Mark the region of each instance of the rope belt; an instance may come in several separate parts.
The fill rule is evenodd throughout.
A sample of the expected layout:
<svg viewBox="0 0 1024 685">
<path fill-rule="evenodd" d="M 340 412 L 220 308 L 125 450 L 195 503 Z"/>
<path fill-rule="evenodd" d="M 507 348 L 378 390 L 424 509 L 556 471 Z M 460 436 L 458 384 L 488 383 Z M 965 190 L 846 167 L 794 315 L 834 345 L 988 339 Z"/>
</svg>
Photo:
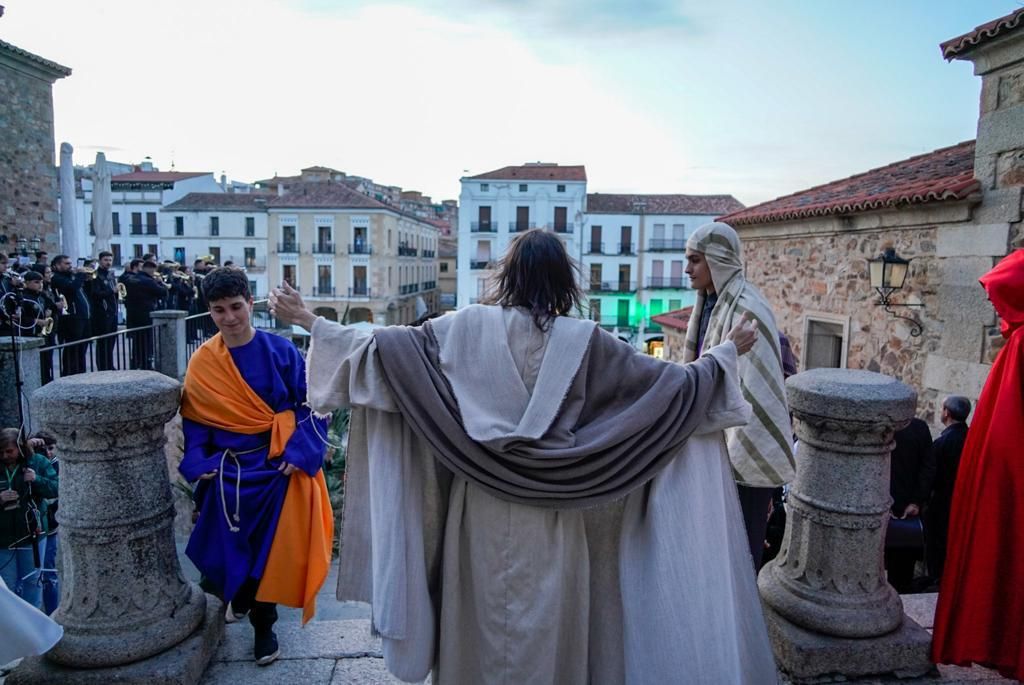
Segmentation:
<svg viewBox="0 0 1024 685">
<path fill-rule="evenodd" d="M 223 451 L 218 472 L 219 487 L 222 506 L 222 511 L 230 532 L 237 533 L 241 529 L 235 524 L 240 523 L 240 491 L 242 467 L 238 457 L 257 452 L 268 448 L 270 444 L 240 452 L 236 452 L 229 448 Z M 236 464 L 236 490 L 234 515 L 230 516 L 228 512 L 224 482 L 224 461 L 229 458 Z"/>
</svg>

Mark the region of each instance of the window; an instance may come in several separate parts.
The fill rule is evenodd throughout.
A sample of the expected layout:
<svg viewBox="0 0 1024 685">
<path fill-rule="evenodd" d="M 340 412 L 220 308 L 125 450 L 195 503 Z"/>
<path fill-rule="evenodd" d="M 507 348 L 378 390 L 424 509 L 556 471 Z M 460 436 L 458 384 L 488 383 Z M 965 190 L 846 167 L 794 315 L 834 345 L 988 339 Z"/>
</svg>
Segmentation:
<svg viewBox="0 0 1024 685">
<path fill-rule="evenodd" d="M 849 335 L 849 318 L 826 313 L 817 313 L 807 312 L 805 319 L 805 336 L 803 350 L 803 368 L 807 370 L 815 368 L 845 368 Z"/>
<path fill-rule="evenodd" d="M 210 216 L 210 236 L 219 236 L 219 217 L 215 216 Z"/>
<path fill-rule="evenodd" d="M 184 246 L 173 247 L 174 261 L 180 264 L 186 264 L 186 251 Z"/>
<path fill-rule="evenodd" d="M 447 261 L 444 261 L 440 263 L 440 273 L 448 273 L 448 269 L 449 265 Z"/>
<path fill-rule="evenodd" d="M 282 280 L 286 282 L 293 287 L 297 287 L 296 274 L 297 265 L 287 264 L 282 266 Z"/>
<path fill-rule="evenodd" d="M 480 191 L 483 192 L 488 192 L 489 190 L 489 184 L 485 183 L 481 183 L 480 186 Z"/>
<path fill-rule="evenodd" d="M 148 251 L 149 253 L 155 255 L 153 256 L 158 256 L 159 252 L 158 251 L 158 246 L 155 244 L 151 244 L 149 245 L 148 246 Z"/>
<path fill-rule="evenodd" d="M 332 269 L 330 265 L 318 265 L 317 270 L 317 290 L 319 295 L 333 295 L 333 284 Z"/>
<path fill-rule="evenodd" d="M 95 236 L 95 230 L 94 221 L 92 217 L 93 216 L 90 216 L 89 225 L 89 235 L 91 236 Z"/>
<path fill-rule="evenodd" d="M 131 235 L 141 235 L 143 230 L 142 217 L 142 212 L 131 212 Z"/>
<path fill-rule="evenodd" d="M 567 207 L 554 207 L 554 231 L 565 233 L 569 232 L 570 228 L 567 222 Z"/>
<path fill-rule="evenodd" d="M 660 299 L 652 299 L 649 304 L 649 312 L 650 316 L 656 316 L 662 314 L 664 311 L 664 300 Z"/>
<path fill-rule="evenodd" d="M 255 298 L 258 297 L 257 290 L 257 282 L 250 279 L 249 284 L 250 292 L 251 296 Z"/>
<path fill-rule="evenodd" d="M 133 258 L 141 258 L 143 254 L 143 246 L 140 244 L 133 244 Z"/>
<path fill-rule="evenodd" d="M 681 309 L 681 299 L 669 299 L 668 303 L 668 307 L 669 311 L 675 311 Z"/>
<path fill-rule="evenodd" d="M 529 218 L 530 210 L 529 206 L 516 206 L 516 220 L 514 228 L 516 232 L 520 232 L 528 230 L 530 227 L 530 222 Z"/>
<path fill-rule="evenodd" d="M 365 296 L 369 294 L 367 279 L 367 266 L 354 266 L 352 273 L 352 281 L 353 285 L 352 290 L 352 295 L 356 295 Z"/>
<path fill-rule="evenodd" d="M 556 187 L 556 192 L 563 193 L 565 192 L 566 188 L 567 187 L 563 184 L 557 184 Z"/>
<path fill-rule="evenodd" d="M 184 216 L 175 216 L 175 231 L 174 235 L 178 237 L 184 236 Z"/>
<path fill-rule="evenodd" d="M 592 320 L 600 322 L 601 316 L 601 299 L 589 299 L 589 307 L 591 321 Z"/>
<path fill-rule="evenodd" d="M 601 291 L 601 284 L 602 268 L 600 264 L 590 264 L 590 289 Z"/>
<path fill-rule="evenodd" d="M 221 247 L 210 246 L 208 252 L 213 258 L 213 262 L 219 266 L 222 265 L 221 258 Z"/>
<path fill-rule="evenodd" d="M 252 268 L 256 267 L 256 247 L 244 247 L 244 262 L 246 268 Z"/>
<path fill-rule="evenodd" d="M 111 250 L 113 257 L 113 262 L 114 266 L 122 266 L 122 252 L 120 244 L 111 244 Z"/>
<path fill-rule="evenodd" d="M 518 188 L 520 193 L 521 192 L 527 192 L 528 190 L 528 184 L 519 184 Z"/>
<path fill-rule="evenodd" d="M 255 237 L 255 217 L 245 217 L 245 237 Z"/>
<path fill-rule="evenodd" d="M 119 218 L 119 212 L 114 211 L 112 214 L 112 231 L 113 235 L 119 235 L 121 234 Z"/>
<path fill-rule="evenodd" d="M 157 212 L 146 212 L 146 235 L 155 235 L 158 233 L 157 226 Z"/>
</svg>

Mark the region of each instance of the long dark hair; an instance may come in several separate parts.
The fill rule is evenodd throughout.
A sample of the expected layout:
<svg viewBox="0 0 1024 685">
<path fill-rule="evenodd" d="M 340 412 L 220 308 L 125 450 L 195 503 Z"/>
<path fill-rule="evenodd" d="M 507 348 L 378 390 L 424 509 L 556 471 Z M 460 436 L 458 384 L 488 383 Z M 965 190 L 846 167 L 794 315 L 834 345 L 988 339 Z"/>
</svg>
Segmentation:
<svg viewBox="0 0 1024 685">
<path fill-rule="evenodd" d="M 583 296 L 578 284 L 578 267 L 569 256 L 561 240 L 553 234 L 540 229 L 534 229 L 525 232 L 515 238 L 501 260 L 489 294 L 484 299 L 484 303 L 505 306 L 519 306 L 529 310 L 535 324 L 542 330 L 547 329 L 555 317 L 567 315 L 580 306 Z"/>
</svg>

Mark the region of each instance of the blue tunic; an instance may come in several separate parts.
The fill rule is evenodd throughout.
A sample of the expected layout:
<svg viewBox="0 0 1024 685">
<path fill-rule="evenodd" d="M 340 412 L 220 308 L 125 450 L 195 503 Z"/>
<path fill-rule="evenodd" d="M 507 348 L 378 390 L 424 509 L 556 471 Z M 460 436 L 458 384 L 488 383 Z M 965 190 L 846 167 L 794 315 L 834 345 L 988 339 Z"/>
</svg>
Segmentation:
<svg viewBox="0 0 1024 685">
<path fill-rule="evenodd" d="M 294 409 L 297 428 L 287 443 L 283 456 L 271 462 L 267 460 L 270 432 L 248 435 L 217 429 L 183 418 L 185 449 L 179 472 L 191 483 L 210 471 L 220 471 L 220 476 L 197 483 L 194 496 L 200 513 L 186 550 L 187 555 L 211 584 L 220 590 L 225 601 L 230 601 L 247 578 L 261 579 L 276 530 L 289 479 L 276 471 L 282 460 L 300 468 L 312 477 L 322 467 L 325 445 L 318 435 L 327 436 L 326 422 L 312 417 L 309 408 L 302 405 L 306 397 L 305 362 L 293 344 L 284 338 L 257 330 L 252 341 L 242 346 L 228 349 L 245 382 L 276 412 Z M 221 457 L 227 448 L 236 453 L 241 475 L 234 459 Z"/>
</svg>

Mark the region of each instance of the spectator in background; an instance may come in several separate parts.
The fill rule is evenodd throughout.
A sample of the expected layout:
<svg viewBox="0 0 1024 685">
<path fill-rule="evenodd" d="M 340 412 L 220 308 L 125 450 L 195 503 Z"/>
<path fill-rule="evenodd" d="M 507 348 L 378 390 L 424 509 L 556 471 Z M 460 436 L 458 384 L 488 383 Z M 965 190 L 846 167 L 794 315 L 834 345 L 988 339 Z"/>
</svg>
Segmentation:
<svg viewBox="0 0 1024 685">
<path fill-rule="evenodd" d="M 926 517 L 926 556 L 929 575 L 935 583 L 940 582 L 945 561 L 950 512 L 960 459 L 968 432 L 967 420 L 971 410 L 970 399 L 960 396 L 949 396 L 943 401 L 941 419 L 945 429 L 932 445 L 925 471 L 925 487 L 932 492 Z"/>
<path fill-rule="evenodd" d="M 56 556 L 59 544 L 57 515 L 58 497 L 46 499 L 46 515 L 47 519 L 45 549 L 42 559 L 41 579 L 42 583 L 42 608 L 48 616 L 58 608 L 60 596 L 60 586 L 56 568 Z M 45 457 L 52 468 L 59 482 L 59 461 L 56 451 L 56 437 L 48 431 L 38 431 L 30 440 L 30 445 L 38 455 Z"/>
<path fill-rule="evenodd" d="M 929 487 L 926 476 L 926 468 L 932 443 L 931 433 L 926 422 L 915 417 L 908 426 L 895 433 L 895 446 L 891 454 L 890 469 L 890 492 L 892 499 L 891 516 L 898 520 L 918 518 L 927 500 Z M 901 594 L 911 591 L 916 561 L 922 556 L 923 550 L 915 546 L 897 545 L 895 539 L 887 539 L 885 560 L 889 583 Z M 896 536 L 889 534 L 887 538 Z"/>
</svg>

